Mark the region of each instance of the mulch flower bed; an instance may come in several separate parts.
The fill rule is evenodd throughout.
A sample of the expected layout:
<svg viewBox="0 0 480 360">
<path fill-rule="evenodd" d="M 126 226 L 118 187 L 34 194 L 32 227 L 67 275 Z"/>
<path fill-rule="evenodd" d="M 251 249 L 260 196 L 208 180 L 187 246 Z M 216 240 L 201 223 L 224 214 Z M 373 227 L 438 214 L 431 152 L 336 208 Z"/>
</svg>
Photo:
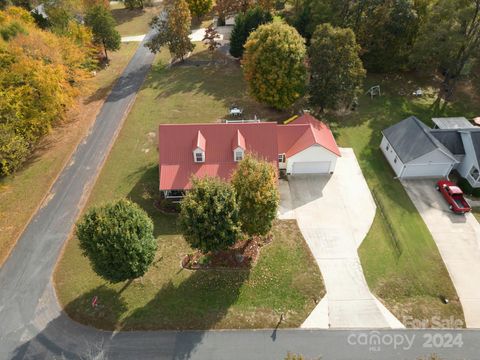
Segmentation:
<svg viewBox="0 0 480 360">
<path fill-rule="evenodd" d="M 198 251 L 192 254 L 186 255 L 182 260 L 182 267 L 186 269 L 195 270 L 218 269 L 247 269 L 253 266 L 259 255 L 261 247 L 264 246 L 272 241 L 272 236 L 270 235 L 264 237 L 253 237 L 246 240 L 240 241 L 227 250 L 215 252 L 211 252 L 207 254 L 203 254 Z"/>
</svg>

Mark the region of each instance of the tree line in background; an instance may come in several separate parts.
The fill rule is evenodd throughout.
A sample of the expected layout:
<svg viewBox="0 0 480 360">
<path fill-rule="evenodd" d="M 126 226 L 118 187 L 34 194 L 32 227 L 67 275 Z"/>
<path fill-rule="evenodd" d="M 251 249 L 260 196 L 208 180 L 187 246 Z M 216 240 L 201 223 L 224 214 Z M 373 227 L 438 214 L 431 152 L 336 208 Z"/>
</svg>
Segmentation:
<svg viewBox="0 0 480 360">
<path fill-rule="evenodd" d="M 241 58 L 251 93 L 257 100 L 279 109 L 286 109 L 305 94 L 311 105 L 321 111 L 328 108 L 350 107 L 358 93 L 367 70 L 374 73 L 397 72 L 417 70 L 443 76 L 443 81 L 437 101 L 450 101 L 457 83 L 462 76 L 468 75 L 478 60 L 480 49 L 480 0 L 294 0 L 288 1 L 285 10 L 278 12 L 273 22 L 281 22 L 276 25 L 264 25 L 272 22 L 271 7 L 256 3 L 254 7 L 241 8 L 239 1 L 221 0 L 216 6 L 217 11 L 233 8 L 240 12 L 231 36 L 231 55 Z M 233 2 L 236 6 L 222 6 Z"/>
<path fill-rule="evenodd" d="M 99 3 L 89 2 L 83 5 L 83 11 L 66 2 L 46 4 L 44 9 L 47 17 L 28 11 L 24 8 L 4 5 L 5 9 L 0 12 L 0 176 L 10 175 L 25 162 L 41 138 L 56 124 L 63 119 L 68 108 L 74 104 L 75 99 L 80 93 L 84 81 L 99 65 L 99 51 L 101 47 L 107 56 L 107 50 L 117 50 L 120 44 L 120 35 L 116 32 L 114 19 L 103 1 Z M 30 4 L 26 2 L 20 5 L 29 8 Z M 80 13 L 85 22 L 79 20 Z"/>
</svg>

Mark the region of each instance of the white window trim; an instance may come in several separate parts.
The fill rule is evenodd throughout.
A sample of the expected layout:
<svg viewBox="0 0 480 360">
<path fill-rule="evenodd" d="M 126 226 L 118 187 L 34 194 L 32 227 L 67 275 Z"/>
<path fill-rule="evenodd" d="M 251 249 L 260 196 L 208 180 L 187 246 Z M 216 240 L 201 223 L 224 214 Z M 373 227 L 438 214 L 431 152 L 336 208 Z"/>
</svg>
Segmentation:
<svg viewBox="0 0 480 360">
<path fill-rule="evenodd" d="M 239 162 L 239 161 L 243 160 L 244 156 L 244 150 L 240 148 L 236 148 L 238 149 L 235 149 L 233 153 L 234 159 L 235 162 Z M 239 159 L 237 159 L 237 154 L 241 154 L 241 158 Z"/>
<path fill-rule="evenodd" d="M 469 171 L 469 176 L 476 182 L 478 182 L 480 179 L 480 172 L 479 175 L 476 179 L 472 174 L 472 172 L 475 168 L 476 169 L 478 173 L 479 171 L 475 165 L 472 165 Z"/>
<path fill-rule="evenodd" d="M 194 162 L 197 163 L 204 163 L 205 161 L 205 152 L 199 149 L 198 149 L 193 152 Z M 200 154 L 202 155 L 202 160 L 200 161 L 197 160 L 197 155 Z"/>
<path fill-rule="evenodd" d="M 282 154 L 278 154 L 278 162 L 281 163 L 285 163 L 286 161 L 286 157 L 284 153 Z"/>
</svg>

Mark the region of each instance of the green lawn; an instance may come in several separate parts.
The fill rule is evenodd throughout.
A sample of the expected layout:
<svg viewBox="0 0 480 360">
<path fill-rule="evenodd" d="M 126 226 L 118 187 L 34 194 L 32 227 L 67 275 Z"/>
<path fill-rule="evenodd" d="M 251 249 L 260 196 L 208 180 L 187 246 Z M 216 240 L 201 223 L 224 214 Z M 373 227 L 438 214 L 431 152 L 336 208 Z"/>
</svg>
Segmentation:
<svg viewBox="0 0 480 360">
<path fill-rule="evenodd" d="M 117 23 L 117 29 L 122 36 L 129 36 L 146 34 L 149 30 L 149 24 L 153 17 L 160 12 L 160 6 L 146 7 L 143 9 L 126 9 L 123 3 L 110 4 L 110 6 L 112 13 Z"/>
<path fill-rule="evenodd" d="M 120 50 L 111 54 L 110 67 L 97 72 L 97 76 L 88 80 L 84 92 L 85 96 L 80 99 L 77 107 L 69 112 L 66 117 L 66 122 L 54 128 L 51 133 L 41 142 L 36 151 L 24 167 L 15 174 L 0 180 L 0 266 L 6 258 L 24 228 L 46 194 L 51 185 L 68 160 L 78 143 L 85 135 L 104 99 L 132 56 L 138 44 L 122 44 Z"/>
<path fill-rule="evenodd" d="M 152 204 L 158 196 L 158 172 L 156 142 L 156 129 L 159 123 L 214 122 L 225 116 L 231 103 L 238 103 L 249 113 L 265 116 L 269 115 L 269 110 L 248 99 L 240 68 L 236 65 L 197 67 L 175 67 L 169 70 L 163 65 L 169 56 L 162 52 L 143 87 L 94 188 L 87 207 L 117 198 L 128 197 L 142 206 L 153 217 L 159 247 L 155 264 L 143 278 L 135 281 L 122 291 L 123 284 L 109 285 L 93 273 L 87 260 L 81 254 L 76 237 L 71 238 L 59 263 L 54 277 L 58 298 L 70 316 L 78 321 L 107 329 L 188 329 L 276 327 L 282 312 L 286 317 L 280 326 L 296 327 L 300 325 L 324 294 L 320 272 L 294 221 L 275 222 L 273 242 L 262 248 L 259 260 L 251 270 L 195 271 L 181 270 L 180 262 L 184 255 L 192 251 L 178 232 L 175 215 L 166 215 L 158 211 Z M 99 297 L 100 306 L 93 311 L 90 302 L 94 295 Z M 203 47 L 197 47 L 197 52 L 201 52 Z"/>
<path fill-rule="evenodd" d="M 366 88 L 375 84 L 381 84 L 383 95 L 372 100 L 366 96 L 362 96 L 359 111 L 349 115 L 330 117 L 339 145 L 353 148 L 378 206 L 377 214 L 370 232 L 359 249 L 360 257 L 367 281 L 371 289 L 401 321 L 408 317 L 424 320 L 437 316 L 445 318 L 452 316 L 463 321 L 463 313 L 454 288 L 435 244 L 426 226 L 398 180 L 393 179 L 394 174 L 378 147 L 381 140 L 381 130 L 411 115 L 415 115 L 430 125 L 431 116 L 438 113 L 431 106 L 434 100 L 433 91 L 426 83 L 414 78 L 405 77 L 385 78 L 370 76 Z M 464 95 L 459 95 L 459 99 L 451 106 L 444 110 L 443 115 L 472 116 L 475 112 L 475 107 L 470 99 Z M 419 86 L 430 90 L 430 95 L 420 99 L 415 99 L 402 93 L 409 94 Z M 440 294 L 452 300 L 447 306 L 441 302 Z"/>
</svg>

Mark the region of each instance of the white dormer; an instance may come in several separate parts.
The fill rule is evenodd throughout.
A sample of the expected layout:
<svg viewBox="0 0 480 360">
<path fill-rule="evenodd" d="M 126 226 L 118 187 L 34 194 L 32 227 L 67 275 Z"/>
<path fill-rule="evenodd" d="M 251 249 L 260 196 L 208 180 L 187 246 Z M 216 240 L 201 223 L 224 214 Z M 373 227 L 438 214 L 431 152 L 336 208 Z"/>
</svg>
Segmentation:
<svg viewBox="0 0 480 360">
<path fill-rule="evenodd" d="M 235 162 L 239 162 L 239 161 L 243 160 L 246 147 L 245 139 L 242 133 L 238 130 L 237 131 L 232 141 L 233 158 Z"/>
<path fill-rule="evenodd" d="M 205 162 L 206 141 L 203 135 L 199 130 L 194 140 L 193 147 L 193 158 L 195 163 L 201 163 Z"/>
</svg>

